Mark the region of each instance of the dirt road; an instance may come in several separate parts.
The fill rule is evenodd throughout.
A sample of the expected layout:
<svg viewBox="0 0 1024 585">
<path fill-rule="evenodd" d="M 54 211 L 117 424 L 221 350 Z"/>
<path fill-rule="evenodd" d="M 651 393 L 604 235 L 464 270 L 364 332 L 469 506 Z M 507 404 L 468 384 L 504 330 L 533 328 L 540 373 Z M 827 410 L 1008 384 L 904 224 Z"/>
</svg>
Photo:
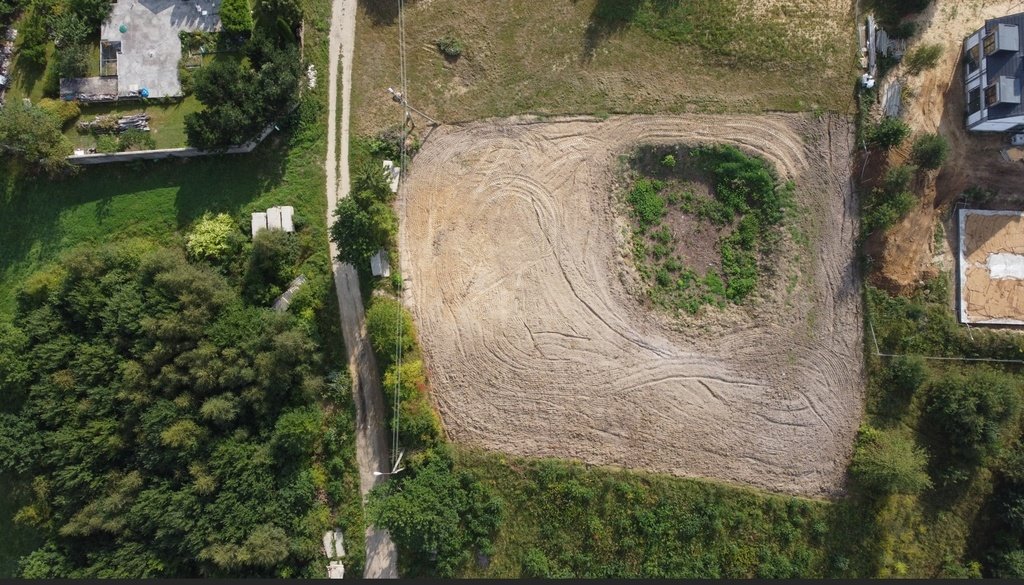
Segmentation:
<svg viewBox="0 0 1024 585">
<path fill-rule="evenodd" d="M 359 291 L 357 275 L 353 266 L 336 261 L 337 251 L 335 244 L 330 242 L 330 252 L 342 326 L 350 370 L 353 374 L 353 389 L 357 418 L 357 457 L 360 470 L 360 488 L 364 498 L 380 478 L 373 475 L 374 471 L 388 472 L 388 448 L 384 422 L 384 410 L 381 387 L 376 363 L 365 331 L 364 310 Z M 326 161 L 328 213 L 327 220 L 329 227 L 333 222 L 337 200 L 349 194 L 349 169 L 348 165 L 351 74 L 355 29 L 356 0 L 334 0 L 332 6 L 329 58 L 329 108 L 328 143 Z M 366 558 L 363 576 L 367 578 L 397 578 L 396 548 L 385 531 L 368 526 L 366 532 Z M 342 73 L 342 118 L 340 126 L 340 156 L 337 150 L 339 132 L 337 118 L 339 56 Z"/>
<path fill-rule="evenodd" d="M 854 264 L 857 207 L 849 183 L 852 136 L 847 120 L 828 116 L 692 116 L 567 118 L 552 122 L 522 119 L 494 120 L 437 128 L 424 143 L 403 186 L 402 273 L 410 276 L 409 300 L 420 329 L 434 394 L 446 427 L 456 441 L 521 455 L 566 457 L 687 476 L 711 477 L 805 496 L 839 493 L 862 408 L 863 381 L 860 286 Z M 797 185 L 798 227 L 807 234 L 808 244 L 793 243 L 775 258 L 776 276 L 765 279 L 759 299 L 746 309 L 731 309 L 681 326 L 645 308 L 630 291 L 628 233 L 613 193 L 619 158 L 639 144 L 694 144 L 702 142 L 732 143 L 761 155 Z"/>
</svg>

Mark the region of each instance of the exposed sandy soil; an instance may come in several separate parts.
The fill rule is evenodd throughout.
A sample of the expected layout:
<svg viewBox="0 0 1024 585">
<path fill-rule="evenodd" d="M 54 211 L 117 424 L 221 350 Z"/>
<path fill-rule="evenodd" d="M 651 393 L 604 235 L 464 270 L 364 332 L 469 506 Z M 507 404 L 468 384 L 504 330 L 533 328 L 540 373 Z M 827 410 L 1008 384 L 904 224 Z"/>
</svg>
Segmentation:
<svg viewBox="0 0 1024 585">
<path fill-rule="evenodd" d="M 889 73 L 901 78 L 914 96 L 905 110 L 904 118 L 916 133 L 937 132 L 947 138 L 951 148 L 947 162 L 935 177 L 930 177 L 917 191 L 922 197 L 921 205 L 887 233 L 884 239 L 869 246 L 869 251 L 881 258 L 873 281 L 893 292 L 907 292 L 933 271 L 932 258 L 940 250 L 934 250 L 932 233 L 936 220 L 936 210 L 953 202 L 967 187 L 978 185 L 998 190 L 1002 196 L 992 207 L 1021 207 L 1024 203 L 1024 166 L 1019 162 L 1003 162 L 998 152 L 1008 144 L 1004 134 L 970 134 L 965 130 L 963 115 L 965 108 L 963 91 L 962 42 L 965 37 L 982 26 L 987 19 L 1024 11 L 1022 0 L 935 0 L 927 10 L 916 18 L 920 31 L 911 44 L 940 43 L 945 49 L 938 67 L 915 76 L 907 75 L 902 64 Z M 896 153 L 895 158 L 905 158 L 910 148 L 905 146 L 904 153 Z M 948 229 L 947 234 L 954 234 L 956 230 Z"/>
<path fill-rule="evenodd" d="M 566 457 L 687 476 L 703 476 L 801 495 L 829 495 L 839 493 L 863 403 L 860 286 L 853 263 L 857 208 L 849 186 L 851 135 L 849 124 L 841 118 L 791 115 L 694 117 L 628 116 L 599 121 L 592 118 L 491 120 L 438 128 L 427 137 L 402 188 L 400 243 L 409 304 L 419 325 L 434 395 L 449 435 L 459 442 L 521 455 Z M 703 142 L 733 143 L 770 161 L 784 178 L 794 178 L 812 237 L 807 275 L 784 303 L 773 284 L 752 310 L 726 326 L 668 327 L 663 315 L 648 313 L 627 290 L 621 218 L 613 191 L 620 157 L 639 144 L 694 144 Z"/>
</svg>

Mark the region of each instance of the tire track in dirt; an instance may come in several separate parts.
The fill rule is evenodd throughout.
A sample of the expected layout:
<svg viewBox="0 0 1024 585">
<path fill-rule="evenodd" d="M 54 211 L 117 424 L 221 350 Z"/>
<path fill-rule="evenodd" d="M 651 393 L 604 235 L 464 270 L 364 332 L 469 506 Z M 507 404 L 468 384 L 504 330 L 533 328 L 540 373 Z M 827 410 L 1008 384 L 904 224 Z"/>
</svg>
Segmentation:
<svg viewBox="0 0 1024 585">
<path fill-rule="evenodd" d="M 862 406 L 861 308 L 853 262 L 855 203 L 849 188 L 849 122 L 839 118 L 820 119 L 793 115 L 762 116 L 627 116 L 607 119 L 570 118 L 549 122 L 521 119 L 496 120 L 437 128 L 426 140 L 403 187 L 401 247 L 403 271 L 411 280 L 407 292 L 419 328 L 436 401 L 449 434 L 457 441 L 521 455 L 559 456 L 688 476 L 704 476 L 802 495 L 829 495 L 839 492 Z M 783 278 L 797 245 L 787 241 L 779 261 L 779 276 L 765 279 L 765 291 L 747 308 L 727 311 L 715 322 L 690 319 L 681 325 L 645 309 L 629 292 L 621 274 L 629 270 L 620 247 L 622 223 L 612 196 L 620 156 L 641 144 L 694 144 L 732 143 L 773 163 L 781 178 L 796 180 L 798 201 L 807 214 L 800 225 L 818 226 L 802 261 L 808 273 L 788 292 Z"/>
</svg>

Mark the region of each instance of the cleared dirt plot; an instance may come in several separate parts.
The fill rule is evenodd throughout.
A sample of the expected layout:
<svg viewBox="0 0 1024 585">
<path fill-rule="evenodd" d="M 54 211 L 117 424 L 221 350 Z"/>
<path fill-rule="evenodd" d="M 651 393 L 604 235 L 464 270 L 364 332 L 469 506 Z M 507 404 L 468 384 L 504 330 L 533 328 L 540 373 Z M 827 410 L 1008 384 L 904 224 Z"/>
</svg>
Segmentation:
<svg viewBox="0 0 1024 585">
<path fill-rule="evenodd" d="M 795 494 L 822 495 L 838 493 L 862 406 L 861 290 L 853 266 L 856 207 L 848 182 L 852 137 L 848 123 L 838 118 L 780 114 L 765 116 L 726 116 L 569 118 L 546 122 L 528 118 L 439 127 L 427 137 L 403 188 L 401 247 L 404 273 L 410 280 L 407 299 L 418 322 L 435 396 L 448 432 L 459 442 L 522 455 L 559 456 L 681 475 L 711 477 Z M 782 179 L 797 182 L 796 198 L 810 239 L 805 275 L 786 298 L 778 285 L 729 323 L 671 324 L 664 314 L 650 312 L 627 291 L 629 263 L 614 186 L 621 158 L 640 144 L 693 144 L 731 143 L 772 163 Z"/>
</svg>

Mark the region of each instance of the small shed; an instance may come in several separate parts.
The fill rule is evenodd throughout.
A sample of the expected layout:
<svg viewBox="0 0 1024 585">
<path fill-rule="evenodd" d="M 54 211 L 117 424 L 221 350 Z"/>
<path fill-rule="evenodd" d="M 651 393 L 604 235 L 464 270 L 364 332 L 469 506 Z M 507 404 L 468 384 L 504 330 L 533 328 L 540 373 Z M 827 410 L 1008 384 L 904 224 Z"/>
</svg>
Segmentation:
<svg viewBox="0 0 1024 585">
<path fill-rule="evenodd" d="M 386 250 L 381 249 L 372 256 L 370 260 L 372 275 L 375 277 L 390 277 L 390 266 Z"/>
</svg>

